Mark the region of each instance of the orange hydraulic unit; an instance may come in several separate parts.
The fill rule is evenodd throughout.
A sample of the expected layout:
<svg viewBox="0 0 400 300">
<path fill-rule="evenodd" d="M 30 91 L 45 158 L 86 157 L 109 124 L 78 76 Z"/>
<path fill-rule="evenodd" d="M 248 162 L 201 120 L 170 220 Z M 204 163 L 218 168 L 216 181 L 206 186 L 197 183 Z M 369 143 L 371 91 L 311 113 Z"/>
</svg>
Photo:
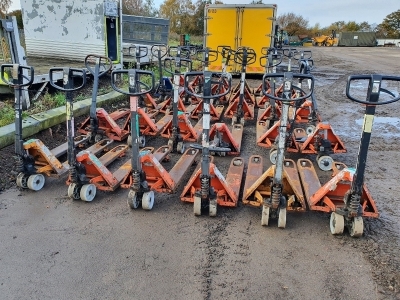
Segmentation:
<svg viewBox="0 0 400 300">
<path fill-rule="evenodd" d="M 256 56 L 260 58 L 262 47 L 273 47 L 273 41 L 274 31 L 277 14 L 277 5 L 261 4 L 206 4 L 204 12 L 204 18 L 205 22 L 204 31 L 204 40 L 203 44 L 205 48 L 216 49 L 221 45 L 235 49 L 245 46 L 250 47 L 256 50 Z M 246 71 L 249 74 L 264 74 L 264 67 L 257 62 L 251 66 L 247 66 Z M 220 56 L 215 62 L 211 62 L 209 66 L 209 71 L 222 71 L 222 61 L 224 58 Z M 226 67 L 227 72 L 237 74 L 241 72 L 241 65 L 237 63 L 233 62 Z"/>
<path fill-rule="evenodd" d="M 193 142 L 198 140 L 200 136 L 201 130 L 202 130 L 201 125 L 202 120 L 200 119 L 198 123 L 193 127 L 189 119 L 186 114 L 182 113 L 177 116 L 178 121 L 179 133 L 182 137 L 183 141 L 189 141 Z M 167 138 L 171 138 L 173 129 L 172 118 L 171 119 L 160 133 L 161 136 Z"/>
<path fill-rule="evenodd" d="M 231 131 L 225 123 L 216 123 L 212 125 L 209 133 L 210 137 L 210 142 L 213 146 L 226 148 L 230 148 L 231 150 L 227 155 L 240 155 L 241 144 L 243 133 L 243 125 L 239 124 L 233 125 Z M 226 152 L 217 152 L 222 156 L 224 156 Z"/>
<path fill-rule="evenodd" d="M 130 132 L 123 127 L 122 128 L 116 123 L 123 121 L 125 122 L 128 117 L 130 113 L 129 109 L 120 109 L 116 111 L 109 114 L 102 108 L 97 108 L 96 111 L 97 125 L 97 129 L 96 131 L 98 135 L 96 138 L 96 141 L 100 140 L 104 136 L 117 141 L 122 141 L 126 139 Z M 79 133 L 84 134 L 88 134 L 92 131 L 90 131 L 91 118 L 89 117 L 82 123 L 78 130 Z"/>
<path fill-rule="evenodd" d="M 212 104 L 210 104 L 210 115 L 211 121 L 216 122 L 214 121 L 219 121 L 221 118 L 222 113 L 224 109 L 224 105 L 219 105 L 215 106 Z M 201 119 L 202 117 L 203 105 L 203 101 L 200 101 L 192 111 L 191 114 L 191 118 L 196 119 Z"/>
</svg>

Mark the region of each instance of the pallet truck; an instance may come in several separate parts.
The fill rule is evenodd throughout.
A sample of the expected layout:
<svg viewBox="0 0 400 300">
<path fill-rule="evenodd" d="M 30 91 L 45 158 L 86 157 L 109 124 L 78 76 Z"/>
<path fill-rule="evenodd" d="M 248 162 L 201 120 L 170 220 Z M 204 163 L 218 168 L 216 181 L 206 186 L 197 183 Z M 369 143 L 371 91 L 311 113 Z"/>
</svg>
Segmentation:
<svg viewBox="0 0 400 300">
<path fill-rule="evenodd" d="M 68 172 L 69 166 L 67 162 L 61 163 L 59 158 L 67 153 L 68 145 L 65 143 L 51 150 L 47 147 L 38 139 L 29 139 L 23 143 L 22 130 L 22 112 L 23 108 L 20 98 L 22 88 L 31 84 L 34 77 L 34 70 L 32 67 L 8 64 L 2 64 L 0 71 L 3 78 L 6 71 L 11 70 L 12 77 L 12 81 L 5 81 L 15 89 L 15 109 L 16 113 L 15 124 L 15 152 L 17 155 L 16 167 L 18 172 L 16 183 L 18 187 L 38 191 L 42 189 L 45 183 L 45 179 L 44 175 L 51 177 L 59 177 Z M 106 149 L 113 140 L 104 140 L 91 146 L 90 149 L 96 154 Z M 88 145 L 88 136 L 79 136 L 74 138 L 74 144 L 75 148 L 82 148 Z M 3 81 L 6 79 L 2 78 Z"/>
<path fill-rule="evenodd" d="M 355 168 L 348 168 L 344 165 L 332 175 L 334 177 L 322 186 L 312 163 L 307 159 L 300 159 L 297 163 L 300 176 L 302 180 L 305 194 L 310 210 L 314 210 L 331 213 L 330 220 L 330 232 L 335 235 L 343 233 L 345 227 L 348 228 L 350 236 L 355 237 L 363 236 L 364 224 L 363 218 L 367 217 L 374 218 L 379 218 L 379 213 L 374 200 L 371 195 L 364 181 L 367 157 L 370 140 L 372 132 L 373 120 L 377 106 L 392 103 L 400 100 L 399 94 L 396 95 L 390 91 L 382 87 L 382 83 L 386 82 L 389 87 L 391 82 L 396 81 L 400 81 L 400 77 L 396 76 L 389 76 L 375 74 L 371 75 L 353 75 L 348 78 L 346 89 L 346 96 L 351 100 L 366 106 L 359 149 Z M 367 89 L 366 101 L 359 96 L 359 87 L 356 92 L 352 87 L 352 83 L 358 83 L 361 81 L 369 81 L 368 91 Z M 387 94 L 385 98 L 381 100 L 381 93 Z"/>
<path fill-rule="evenodd" d="M 152 210 L 154 203 L 154 191 L 171 193 L 175 192 L 187 171 L 197 157 L 198 150 L 188 148 L 172 169 L 168 172 L 163 168 L 160 162 L 166 159 L 171 150 L 170 146 L 162 146 L 153 153 L 142 149 L 139 153 L 139 144 L 138 137 L 139 133 L 138 122 L 138 98 L 141 93 L 146 93 L 150 91 L 139 91 L 138 85 L 138 75 L 142 75 L 152 76 L 153 85 L 154 87 L 154 73 L 140 70 L 114 70 L 112 74 L 112 85 L 113 89 L 119 92 L 130 96 L 131 107 L 132 149 L 132 155 L 131 159 L 122 165 L 114 174 L 119 183 L 122 188 L 128 188 L 129 190 L 127 201 L 128 205 L 131 209 L 136 209 L 140 206 L 146 210 Z M 114 79 L 116 74 L 128 74 L 130 83 L 128 92 L 117 87 Z"/>
<path fill-rule="evenodd" d="M 194 109 L 190 109 L 191 111 L 190 115 L 192 119 L 201 119 L 202 117 L 203 108 L 204 100 L 191 95 L 201 95 L 203 92 L 203 84 L 204 80 L 203 75 L 197 76 L 187 84 L 188 88 L 191 92 L 191 94 L 186 93 L 192 98 L 199 99 L 196 104 L 191 104 L 194 105 Z M 207 48 L 203 49 L 197 50 L 197 60 L 201 62 L 204 67 L 204 71 L 208 71 L 209 63 L 218 60 L 218 51 L 212 50 Z M 210 105 L 210 121 L 219 121 L 221 117 L 222 113 L 224 109 L 224 105 L 214 105 L 214 100 L 218 100 L 220 98 L 218 97 L 209 100 Z M 227 94 L 226 90 L 222 91 L 221 89 L 224 85 L 224 77 L 222 77 L 218 84 L 213 84 L 212 87 L 211 94 L 223 95 L 222 98 Z"/>
<path fill-rule="evenodd" d="M 159 82 L 156 86 L 155 91 L 153 95 L 158 98 L 157 102 L 160 103 L 165 102 L 166 98 L 170 98 L 172 97 L 172 93 L 173 87 L 171 82 L 169 78 L 165 76 L 163 76 L 163 69 L 162 60 L 168 53 L 168 46 L 164 44 L 156 44 L 152 46 L 151 46 L 150 50 L 152 57 L 157 57 L 159 73 Z"/>
<path fill-rule="evenodd" d="M 287 130 L 289 107 L 292 102 L 301 101 L 309 97 L 313 93 L 314 79 L 311 75 L 295 74 L 291 72 L 287 72 L 282 74 L 265 74 L 263 77 L 263 92 L 268 97 L 277 101 L 281 101 L 282 112 L 280 120 L 279 133 L 276 143 L 276 149 L 273 150 L 276 157 L 275 162 L 267 171 L 263 172 L 263 162 L 262 157 L 258 155 L 250 156 L 242 200 L 244 204 L 258 207 L 262 206 L 262 210 L 261 225 L 268 226 L 270 218 L 278 218 L 278 228 L 286 228 L 286 216 L 287 210 L 302 211 L 306 211 L 306 205 L 301 185 L 296 166 L 293 160 L 285 159 L 285 152 L 287 140 Z M 273 92 L 267 93 L 266 78 L 274 79 L 283 78 L 283 92 L 278 96 Z M 312 83 L 311 89 L 306 93 L 300 88 L 293 85 L 293 78 L 306 79 L 310 79 Z M 295 98 L 292 97 L 293 90 L 301 90 L 302 96 Z"/>
<path fill-rule="evenodd" d="M 90 182 L 86 175 L 87 175 L 87 166 L 80 161 L 79 157 L 82 151 L 76 154 L 75 144 L 74 140 L 75 136 L 73 108 L 73 101 L 72 92 L 79 90 L 86 84 L 86 74 L 83 69 L 79 69 L 64 67 L 49 68 L 50 85 L 54 88 L 65 93 L 66 101 L 66 107 L 67 143 L 68 147 L 67 151 L 68 171 L 69 175 L 66 183 L 68 184 L 68 196 L 75 200 L 92 201 L 96 194 L 96 185 Z M 56 72 L 63 72 L 63 86 L 59 86 L 53 79 Z M 93 156 L 94 163 L 98 163 L 102 158 L 98 159 L 90 148 L 82 152 L 88 153 Z M 112 142 L 112 140 L 102 140 L 97 143 L 105 146 L 102 150 L 106 149 Z M 77 77 L 82 79 L 82 84 L 76 87 L 73 80 Z M 104 154 L 114 153 L 116 148 L 115 148 Z"/>
<path fill-rule="evenodd" d="M 233 57 L 234 62 L 241 65 L 241 76 L 239 85 L 239 89 L 234 96 L 229 99 L 230 103 L 225 112 L 224 116 L 232 119 L 232 125 L 239 124 L 244 125 L 246 119 L 250 120 L 254 119 L 254 114 L 255 100 L 251 94 L 250 90 L 246 86 L 246 82 L 245 78 L 246 74 L 246 67 L 256 61 L 256 54 L 253 48 L 245 47 L 241 47 L 235 51 L 234 58 Z"/>
<path fill-rule="evenodd" d="M 164 61 L 166 71 L 174 75 L 173 86 L 174 90 L 172 102 L 172 118 L 160 133 L 162 137 L 168 138 L 168 145 L 171 149 L 172 152 L 177 152 L 183 154 L 185 151 L 185 146 L 184 141 L 197 141 L 200 131 L 199 126 L 193 127 L 186 113 L 179 111 L 178 103 L 182 102 L 179 93 L 182 63 L 191 64 L 190 59 L 181 57 L 181 47 L 179 46 L 175 48 L 170 47 L 170 51 L 176 51 L 176 56 L 170 56 L 165 58 Z M 174 73 L 170 72 L 167 66 L 169 63 L 171 67 L 174 61 Z"/>
<path fill-rule="evenodd" d="M 184 188 L 180 197 L 182 201 L 193 203 L 193 211 L 196 216 L 201 215 L 203 209 L 208 209 L 209 216 L 215 217 L 217 214 L 217 205 L 233 207 L 237 206 L 238 199 L 244 167 L 243 159 L 239 157 L 234 158 L 231 162 L 226 179 L 223 176 L 213 162 L 210 152 L 230 152 L 231 148 L 225 148 L 212 145 L 209 140 L 210 118 L 210 99 L 221 96 L 222 95 L 211 95 L 211 88 L 213 83 L 218 84 L 220 77 L 225 74 L 206 71 L 202 72 L 189 72 L 185 74 L 185 89 L 186 93 L 203 98 L 203 117 L 202 144 L 191 144 L 191 147 L 202 151 L 202 155 L 200 165 L 195 171 Z M 194 94 L 188 89 L 188 85 L 190 76 L 200 76 L 201 74 L 204 78 L 203 87 L 203 95 Z M 231 86 L 231 78 L 229 78 L 229 83 Z M 225 92 L 229 93 L 229 89 Z"/>
<path fill-rule="evenodd" d="M 84 61 L 86 69 L 92 74 L 94 80 L 92 94 L 92 99 L 90 109 L 90 116 L 79 126 L 78 131 L 80 133 L 89 136 L 89 140 L 91 143 L 95 143 L 106 137 L 118 141 L 122 141 L 128 136 L 129 132 L 117 124 L 118 121 L 126 118 L 129 114 L 129 109 L 121 109 L 109 114 L 102 108 L 96 108 L 99 79 L 108 73 L 112 68 L 112 62 L 110 58 L 94 54 L 90 54 L 86 56 Z M 93 60 L 95 64 L 93 68 Z"/>
</svg>

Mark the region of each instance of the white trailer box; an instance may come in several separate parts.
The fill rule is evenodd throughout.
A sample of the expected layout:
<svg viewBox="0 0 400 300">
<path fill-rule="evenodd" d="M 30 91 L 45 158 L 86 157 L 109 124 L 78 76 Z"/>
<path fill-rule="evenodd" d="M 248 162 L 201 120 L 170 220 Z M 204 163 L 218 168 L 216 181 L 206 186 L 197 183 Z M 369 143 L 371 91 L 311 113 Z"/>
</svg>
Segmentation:
<svg viewBox="0 0 400 300">
<path fill-rule="evenodd" d="M 119 28 L 119 19 L 118 2 L 114 1 L 94 0 L 82 0 L 78 1 L 70 0 L 21 0 L 21 4 L 24 27 L 25 39 L 27 56 L 46 57 L 61 59 L 77 60 L 82 61 L 89 54 L 94 54 L 107 56 L 111 58 L 114 62 L 119 61 L 120 53 L 119 47 L 120 43 L 118 34 Z"/>
</svg>

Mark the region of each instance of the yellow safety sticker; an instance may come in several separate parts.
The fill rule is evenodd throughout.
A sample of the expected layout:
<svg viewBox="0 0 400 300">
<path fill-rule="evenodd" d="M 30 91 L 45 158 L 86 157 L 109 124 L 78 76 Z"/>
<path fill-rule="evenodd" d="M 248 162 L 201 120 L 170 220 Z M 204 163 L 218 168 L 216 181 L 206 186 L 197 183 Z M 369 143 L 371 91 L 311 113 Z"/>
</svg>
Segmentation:
<svg viewBox="0 0 400 300">
<path fill-rule="evenodd" d="M 366 132 L 371 133 L 372 131 L 373 122 L 374 116 L 372 115 L 365 115 L 364 118 L 364 125 L 363 123 L 364 132 Z"/>
</svg>

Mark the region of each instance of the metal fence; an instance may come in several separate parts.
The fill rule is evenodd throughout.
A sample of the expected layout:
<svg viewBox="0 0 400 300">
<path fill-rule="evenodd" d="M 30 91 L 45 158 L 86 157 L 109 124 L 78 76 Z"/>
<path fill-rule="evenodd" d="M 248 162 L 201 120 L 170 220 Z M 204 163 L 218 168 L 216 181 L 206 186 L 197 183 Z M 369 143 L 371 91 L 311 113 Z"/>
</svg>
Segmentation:
<svg viewBox="0 0 400 300">
<path fill-rule="evenodd" d="M 167 19 L 156 18 L 136 16 L 126 15 L 122 15 L 122 37 L 124 43 L 137 44 L 151 45 L 156 44 L 168 44 L 170 21 Z"/>
</svg>

